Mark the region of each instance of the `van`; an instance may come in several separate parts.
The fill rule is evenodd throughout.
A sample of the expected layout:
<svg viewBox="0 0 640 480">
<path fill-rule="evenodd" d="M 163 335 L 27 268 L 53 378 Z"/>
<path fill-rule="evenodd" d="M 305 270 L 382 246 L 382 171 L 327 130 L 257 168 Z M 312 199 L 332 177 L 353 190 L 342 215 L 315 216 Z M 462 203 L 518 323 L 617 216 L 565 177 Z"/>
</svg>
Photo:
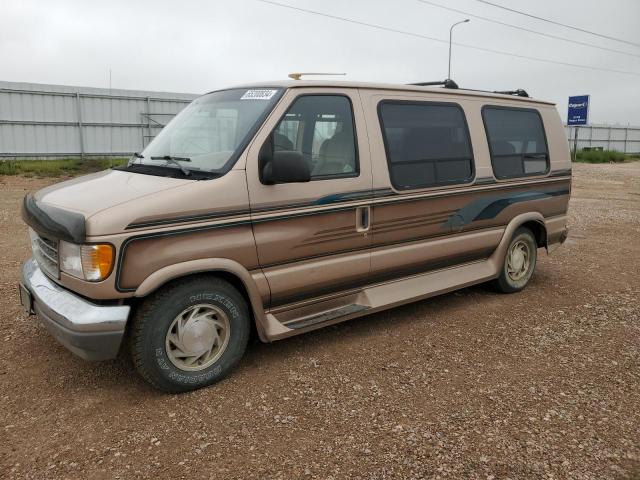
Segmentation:
<svg viewBox="0 0 640 480">
<path fill-rule="evenodd" d="M 227 375 L 242 357 L 252 331 L 266 343 L 479 283 L 491 282 L 500 292 L 522 291 L 533 275 L 539 251 L 563 242 L 567 235 L 567 210 L 571 186 L 570 153 L 561 121 L 554 104 L 529 98 L 524 91 L 497 93 L 459 89 L 450 81 L 443 87 L 297 80 L 236 87 L 201 95 L 173 119 L 140 154 L 135 154 L 127 165 L 52 185 L 24 198 L 22 216 L 29 228 L 33 256 L 23 265 L 20 298 L 27 313 L 36 315 L 51 334 L 72 352 L 87 360 L 112 360 L 127 342 L 136 369 L 154 388 L 178 393 L 212 384 Z"/>
</svg>

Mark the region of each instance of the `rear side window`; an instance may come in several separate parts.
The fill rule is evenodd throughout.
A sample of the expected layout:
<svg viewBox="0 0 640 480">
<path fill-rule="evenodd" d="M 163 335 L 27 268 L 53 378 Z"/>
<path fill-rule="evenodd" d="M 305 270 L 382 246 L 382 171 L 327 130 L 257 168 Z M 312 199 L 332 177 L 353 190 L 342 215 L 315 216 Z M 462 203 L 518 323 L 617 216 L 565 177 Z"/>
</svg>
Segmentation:
<svg viewBox="0 0 640 480">
<path fill-rule="evenodd" d="M 549 167 L 549 158 L 547 144 L 541 117 L 536 110 L 485 106 L 482 111 L 491 156 L 491 160 L 495 177 L 501 179 L 543 174 L 547 172 Z"/>
<path fill-rule="evenodd" d="M 382 101 L 378 108 L 385 146 L 391 181 L 394 187 L 398 190 L 467 183 L 473 179 L 473 158 L 468 129 L 463 111 L 459 105 L 427 102 Z"/>
</svg>

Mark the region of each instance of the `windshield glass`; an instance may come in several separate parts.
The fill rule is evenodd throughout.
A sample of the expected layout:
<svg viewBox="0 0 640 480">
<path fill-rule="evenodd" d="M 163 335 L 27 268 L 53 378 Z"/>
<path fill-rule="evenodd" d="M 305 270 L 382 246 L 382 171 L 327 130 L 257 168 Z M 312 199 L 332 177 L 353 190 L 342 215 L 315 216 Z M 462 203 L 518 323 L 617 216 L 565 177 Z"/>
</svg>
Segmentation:
<svg viewBox="0 0 640 480">
<path fill-rule="evenodd" d="M 182 166 L 187 169 L 219 172 L 224 170 L 246 144 L 263 119 L 279 98 L 280 88 L 250 89 L 243 88 L 220 91 L 207 94 L 195 100 L 175 117 L 153 140 L 142 153 L 144 158 L 136 159 L 137 164 L 164 166 L 175 168 Z M 174 157 L 173 161 L 169 159 L 161 159 L 157 157 Z"/>
</svg>

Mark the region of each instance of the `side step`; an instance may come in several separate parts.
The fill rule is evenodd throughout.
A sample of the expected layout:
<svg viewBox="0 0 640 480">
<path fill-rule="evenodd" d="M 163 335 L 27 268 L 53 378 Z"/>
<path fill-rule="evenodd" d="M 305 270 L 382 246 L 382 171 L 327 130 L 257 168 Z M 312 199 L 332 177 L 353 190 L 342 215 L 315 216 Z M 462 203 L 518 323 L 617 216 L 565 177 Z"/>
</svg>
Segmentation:
<svg viewBox="0 0 640 480">
<path fill-rule="evenodd" d="M 372 307 L 356 304 L 350 304 L 307 317 L 285 324 L 286 327 L 292 329 L 299 329 L 308 327 L 320 323 L 327 322 L 334 319 L 355 313 L 370 309 Z"/>
<path fill-rule="evenodd" d="M 300 333 L 372 313 L 468 286 L 495 278 L 501 265 L 498 261 L 498 255 L 494 254 L 488 260 L 481 260 L 413 276 L 402 279 L 369 286 L 343 296 L 305 302 L 267 312 L 264 327 L 264 334 L 269 341 L 279 340 Z M 498 254 L 503 255 L 504 249 Z"/>
</svg>

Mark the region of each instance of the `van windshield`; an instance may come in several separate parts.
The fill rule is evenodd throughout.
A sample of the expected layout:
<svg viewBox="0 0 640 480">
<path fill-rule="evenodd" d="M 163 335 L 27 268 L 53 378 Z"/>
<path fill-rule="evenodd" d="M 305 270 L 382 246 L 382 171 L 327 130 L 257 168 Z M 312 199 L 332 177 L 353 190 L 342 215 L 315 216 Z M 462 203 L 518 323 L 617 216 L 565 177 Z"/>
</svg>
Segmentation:
<svg viewBox="0 0 640 480">
<path fill-rule="evenodd" d="M 181 167 L 188 170 L 224 173 L 243 150 L 263 120 L 280 97 L 281 89 L 273 88 L 248 89 L 244 88 L 212 92 L 196 99 L 176 116 L 153 140 L 144 150 L 141 157 L 135 160 L 135 164 L 166 167 L 177 169 Z"/>
</svg>

